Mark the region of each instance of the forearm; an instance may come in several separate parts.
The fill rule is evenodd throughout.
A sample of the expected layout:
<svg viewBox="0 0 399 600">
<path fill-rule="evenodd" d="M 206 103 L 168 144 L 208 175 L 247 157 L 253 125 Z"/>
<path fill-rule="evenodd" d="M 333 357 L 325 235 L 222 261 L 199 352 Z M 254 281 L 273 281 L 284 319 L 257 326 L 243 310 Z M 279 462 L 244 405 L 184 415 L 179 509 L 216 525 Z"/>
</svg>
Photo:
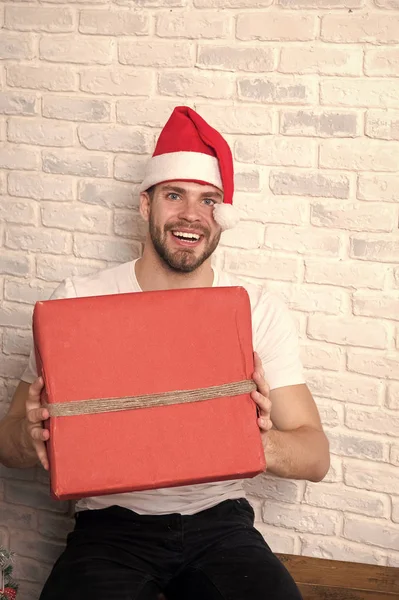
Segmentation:
<svg viewBox="0 0 399 600">
<path fill-rule="evenodd" d="M 38 461 L 37 455 L 35 451 L 30 437 L 24 424 L 25 418 L 10 416 L 4 418 L 0 423 L 0 463 L 7 467 L 16 468 L 26 468 L 35 466 Z"/>
<path fill-rule="evenodd" d="M 291 431 L 280 431 L 275 429 L 262 433 L 262 437 L 268 471 L 276 476 L 293 479 L 304 479 L 312 481 L 319 481 L 325 477 L 329 467 L 329 445 L 325 434 L 320 430 L 304 426 Z"/>
</svg>

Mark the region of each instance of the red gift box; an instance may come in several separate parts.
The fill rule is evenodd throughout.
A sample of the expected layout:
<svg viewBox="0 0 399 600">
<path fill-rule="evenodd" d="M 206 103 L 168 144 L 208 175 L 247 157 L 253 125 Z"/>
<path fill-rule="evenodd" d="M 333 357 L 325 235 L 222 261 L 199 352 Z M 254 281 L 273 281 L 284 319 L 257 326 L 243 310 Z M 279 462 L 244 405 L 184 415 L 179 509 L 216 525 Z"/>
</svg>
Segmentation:
<svg viewBox="0 0 399 600">
<path fill-rule="evenodd" d="M 52 493 L 58 500 L 255 476 L 265 469 L 265 459 L 256 417 L 256 406 L 248 392 L 191 402 L 108 412 L 120 398 L 154 395 L 182 390 L 187 401 L 187 391 L 251 380 L 253 369 L 251 315 L 248 295 L 242 287 L 227 287 L 160 291 L 55 300 L 37 303 L 34 310 L 33 328 L 38 369 L 45 381 L 43 399 L 51 410 L 77 408 L 79 401 L 100 399 L 108 404 L 107 412 L 67 416 L 51 416 L 46 425 L 50 430 L 48 447 Z"/>
</svg>

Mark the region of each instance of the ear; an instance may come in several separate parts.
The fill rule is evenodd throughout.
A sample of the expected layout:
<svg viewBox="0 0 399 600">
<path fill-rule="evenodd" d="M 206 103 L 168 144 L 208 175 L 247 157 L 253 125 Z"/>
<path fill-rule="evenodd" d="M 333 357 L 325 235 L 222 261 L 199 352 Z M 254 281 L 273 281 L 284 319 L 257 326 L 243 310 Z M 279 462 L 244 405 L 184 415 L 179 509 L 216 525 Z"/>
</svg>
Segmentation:
<svg viewBox="0 0 399 600">
<path fill-rule="evenodd" d="M 143 219 L 147 222 L 149 221 L 150 209 L 151 200 L 148 193 L 145 191 L 140 193 L 140 212 Z"/>
</svg>

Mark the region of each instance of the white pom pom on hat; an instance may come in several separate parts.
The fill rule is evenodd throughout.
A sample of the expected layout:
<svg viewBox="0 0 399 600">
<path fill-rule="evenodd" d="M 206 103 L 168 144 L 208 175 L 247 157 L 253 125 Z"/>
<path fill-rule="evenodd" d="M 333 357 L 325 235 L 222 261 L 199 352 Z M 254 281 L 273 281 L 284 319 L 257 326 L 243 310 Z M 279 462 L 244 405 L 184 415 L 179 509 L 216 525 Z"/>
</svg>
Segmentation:
<svg viewBox="0 0 399 600">
<path fill-rule="evenodd" d="M 232 155 L 229 145 L 219 132 L 213 128 L 197 113 L 189 107 L 181 106 L 175 108 L 160 134 L 152 158 L 148 161 L 145 177 L 140 187 L 140 191 L 144 191 L 154 185 L 168 181 L 192 181 L 213 185 L 223 191 L 223 203 L 215 205 L 214 218 L 223 230 L 233 228 L 239 221 L 238 211 L 232 206 L 234 189 L 234 172 Z"/>
</svg>

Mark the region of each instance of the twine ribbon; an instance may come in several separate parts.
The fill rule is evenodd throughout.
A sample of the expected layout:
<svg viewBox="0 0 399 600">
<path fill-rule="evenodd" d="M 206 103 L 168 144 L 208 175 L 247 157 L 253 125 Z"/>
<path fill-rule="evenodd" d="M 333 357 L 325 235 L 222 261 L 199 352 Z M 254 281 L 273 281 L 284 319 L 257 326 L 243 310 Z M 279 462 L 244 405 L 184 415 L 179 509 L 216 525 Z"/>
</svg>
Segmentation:
<svg viewBox="0 0 399 600">
<path fill-rule="evenodd" d="M 51 417 L 71 416 L 128 410 L 197 402 L 223 397 L 236 396 L 248 393 L 256 389 L 256 385 L 253 380 L 243 380 L 241 381 L 202 388 L 187 390 L 177 390 L 155 394 L 147 394 L 135 396 L 129 396 L 109 398 L 89 399 L 78 401 L 49 404 L 45 405 Z"/>
</svg>

